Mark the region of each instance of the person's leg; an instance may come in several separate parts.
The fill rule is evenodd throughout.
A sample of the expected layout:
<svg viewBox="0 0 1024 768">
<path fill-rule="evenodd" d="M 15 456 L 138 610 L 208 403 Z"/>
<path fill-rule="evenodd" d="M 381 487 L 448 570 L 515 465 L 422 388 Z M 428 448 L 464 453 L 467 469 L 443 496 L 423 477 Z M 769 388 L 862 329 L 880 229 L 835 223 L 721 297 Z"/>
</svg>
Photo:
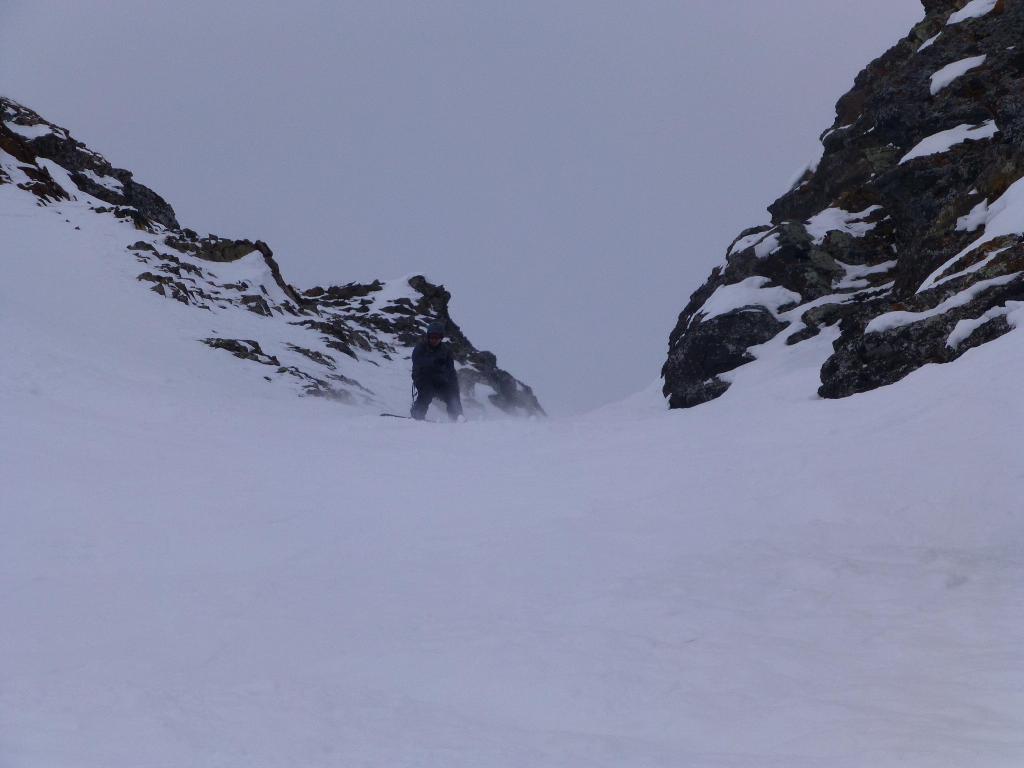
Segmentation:
<svg viewBox="0 0 1024 768">
<path fill-rule="evenodd" d="M 463 414 L 459 389 L 458 385 L 447 385 L 444 392 L 444 398 L 446 403 L 448 416 L 453 421 Z"/>
<path fill-rule="evenodd" d="M 417 397 L 410 410 L 410 415 L 417 420 L 423 420 L 425 417 L 430 404 L 434 396 L 433 388 L 429 384 L 425 383 L 417 388 Z"/>
</svg>

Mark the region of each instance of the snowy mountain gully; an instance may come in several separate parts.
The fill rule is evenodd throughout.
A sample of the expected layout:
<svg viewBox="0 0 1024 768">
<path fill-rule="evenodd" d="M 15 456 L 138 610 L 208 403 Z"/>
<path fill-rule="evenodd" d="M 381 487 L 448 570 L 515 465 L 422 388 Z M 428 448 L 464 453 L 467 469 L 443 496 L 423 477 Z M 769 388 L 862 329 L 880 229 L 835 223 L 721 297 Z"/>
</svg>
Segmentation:
<svg viewBox="0 0 1024 768">
<path fill-rule="evenodd" d="M 1020 0 L 929 0 L 924 21 L 859 76 L 823 139 L 823 154 L 770 209 L 771 223 L 743 232 L 679 317 L 662 378 L 632 398 L 581 416 L 548 419 L 532 390 L 471 343 L 449 314 L 449 292 L 423 275 L 299 290 L 286 279 L 288 262 L 260 240 L 231 240 L 186 229 L 163 198 L 22 104 L 0 97 L 0 579 L 0 764 L 21 768 L 140 766 L 694 767 L 707 768 L 1019 767 L 1024 757 L 1024 550 L 1022 434 L 1024 210 L 1020 52 L 1024 7 Z M 468 423 L 420 423 L 379 413 L 408 414 L 410 352 L 429 322 L 447 321 Z"/>
</svg>

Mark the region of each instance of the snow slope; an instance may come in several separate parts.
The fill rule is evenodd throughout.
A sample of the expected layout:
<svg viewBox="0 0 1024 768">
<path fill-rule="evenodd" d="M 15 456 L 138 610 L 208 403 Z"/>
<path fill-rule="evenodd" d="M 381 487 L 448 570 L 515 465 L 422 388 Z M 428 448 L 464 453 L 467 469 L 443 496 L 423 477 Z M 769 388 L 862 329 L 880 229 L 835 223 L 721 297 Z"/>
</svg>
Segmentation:
<svg viewBox="0 0 1024 768">
<path fill-rule="evenodd" d="M 925 367 L 895 386 L 837 401 L 817 400 L 818 369 L 830 350 L 830 331 L 784 352 L 782 337 L 755 350 L 760 359 L 727 375 L 746 382 L 705 407 L 667 413 L 655 388 L 631 401 L 576 419 L 423 425 L 379 418 L 321 399 L 296 399 L 290 386 L 246 375 L 232 356 L 213 354 L 195 342 L 231 320 L 140 291 L 113 222 L 94 216 L 74 230 L 59 207 L 37 208 L 12 185 L 0 186 L 0 225 L 5 245 L 0 267 L 0 505 L 4 529 L 0 542 L 0 765 L 22 768 L 140 766 L 622 767 L 831 768 L 957 766 L 1015 768 L 1024 762 L 1024 594 L 1020 382 L 1024 374 L 1024 334 L 1008 334 L 941 368 Z"/>
<path fill-rule="evenodd" d="M 154 192 L 58 127 L 22 105 L 0 96 L 0 186 L 13 185 L 6 195 L 29 197 L 31 207 L 53 208 L 76 233 L 74 249 L 94 251 L 100 241 L 107 262 L 133 265 L 138 272 L 130 283 L 195 309 L 192 322 L 178 314 L 175 321 L 195 342 L 242 360 L 246 375 L 259 383 L 286 384 L 297 394 L 330 398 L 366 411 L 401 410 L 408 406 L 410 354 L 431 322 L 444 322 L 455 361 L 463 405 L 470 418 L 542 416 L 544 412 L 530 388 L 499 367 L 494 353 L 476 349 L 448 313 L 450 293 L 417 274 L 393 281 L 319 286 L 302 291 L 287 282 L 269 246 L 261 241 L 233 240 L 181 228 L 171 206 Z M 33 240 L 33 232 L 7 244 L 13 248 Z M 103 292 L 93 294 L 91 303 L 105 301 Z M 112 289 L 129 290 L 123 282 Z"/>
</svg>

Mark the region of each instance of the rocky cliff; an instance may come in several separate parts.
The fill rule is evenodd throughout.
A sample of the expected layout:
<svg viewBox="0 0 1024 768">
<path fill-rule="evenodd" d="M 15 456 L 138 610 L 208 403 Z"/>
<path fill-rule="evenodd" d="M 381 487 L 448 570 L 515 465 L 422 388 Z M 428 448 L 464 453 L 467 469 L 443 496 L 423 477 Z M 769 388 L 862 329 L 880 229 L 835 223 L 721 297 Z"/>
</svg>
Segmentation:
<svg viewBox="0 0 1024 768">
<path fill-rule="evenodd" d="M 499 367 L 494 354 L 476 349 L 448 313 L 450 293 L 419 275 L 396 281 L 298 289 L 287 282 L 270 248 L 264 242 L 226 239 L 181 227 L 171 206 L 155 192 L 136 182 L 130 172 L 113 167 L 106 159 L 73 138 L 69 132 L 10 99 L 0 98 L 0 185 L 12 184 L 34 196 L 42 208 L 116 218 L 130 234 L 123 256 L 138 263 L 137 283 L 162 296 L 217 318 L 216 326 L 233 329 L 234 334 L 216 333 L 196 341 L 211 347 L 211 354 L 231 354 L 247 363 L 249 373 L 271 381 L 288 380 L 299 393 L 327 397 L 359 406 L 395 409 L 407 406 L 409 390 L 409 353 L 432 320 L 445 320 L 456 358 L 459 379 L 467 414 L 494 411 L 523 417 L 544 413 L 532 389 Z M 5 248 L 5 258 L 17 258 Z"/>
<path fill-rule="evenodd" d="M 769 210 L 771 223 L 741 232 L 704 285 L 693 294 L 670 337 L 669 354 L 663 369 L 664 391 L 672 408 L 691 407 L 720 396 L 730 387 L 729 372 L 757 358 L 757 346 L 783 334 L 787 345 L 798 345 L 829 328 L 836 334 L 832 353 L 821 369 L 820 396 L 833 399 L 891 384 L 928 363 L 947 363 L 1011 330 L 1024 293 L 1024 36 L 1024 0 L 924 0 L 925 16 L 904 39 L 859 74 L 851 91 L 838 100 L 835 123 L 821 135 L 822 155 Z"/>
</svg>

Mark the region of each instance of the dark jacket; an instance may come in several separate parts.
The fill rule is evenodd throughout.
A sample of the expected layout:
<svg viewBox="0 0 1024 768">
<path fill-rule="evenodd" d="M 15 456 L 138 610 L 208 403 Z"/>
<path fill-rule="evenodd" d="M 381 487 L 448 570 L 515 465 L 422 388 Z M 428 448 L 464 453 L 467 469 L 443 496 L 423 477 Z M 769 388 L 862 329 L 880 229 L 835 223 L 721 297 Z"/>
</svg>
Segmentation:
<svg viewBox="0 0 1024 768">
<path fill-rule="evenodd" d="M 414 348 L 412 354 L 413 369 L 412 374 L 413 381 L 419 386 L 425 384 L 436 386 L 455 386 L 458 381 L 455 369 L 453 353 L 449 344 L 442 341 L 436 348 L 432 348 L 427 341 L 421 341 Z"/>
</svg>

